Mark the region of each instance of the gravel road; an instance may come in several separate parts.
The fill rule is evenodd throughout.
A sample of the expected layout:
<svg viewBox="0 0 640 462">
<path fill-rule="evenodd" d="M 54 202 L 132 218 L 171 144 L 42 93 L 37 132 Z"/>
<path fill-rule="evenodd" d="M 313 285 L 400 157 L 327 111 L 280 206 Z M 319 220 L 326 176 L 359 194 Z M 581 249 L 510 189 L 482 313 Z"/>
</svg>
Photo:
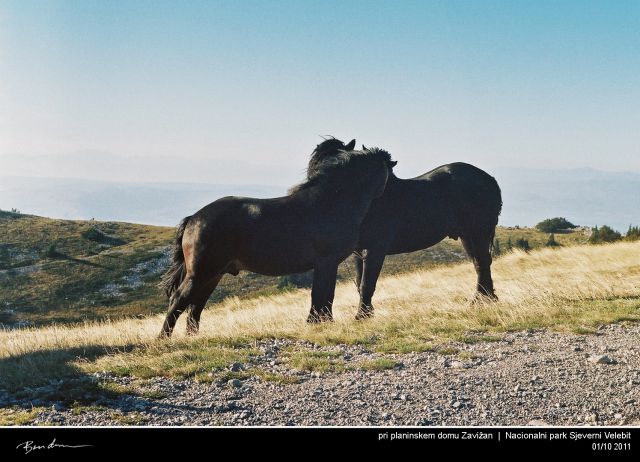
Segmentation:
<svg viewBox="0 0 640 462">
<path fill-rule="evenodd" d="M 270 382 L 254 377 L 224 382 L 204 383 L 157 378 L 146 382 L 137 395 L 102 399 L 95 403 L 104 409 L 68 409 L 59 403 L 46 403 L 47 410 L 40 413 L 35 423 L 63 425 L 400 425 L 640 425 L 640 325 L 606 325 L 591 336 L 539 331 L 504 334 L 501 341 L 454 345 L 460 353 L 447 355 L 432 352 L 416 353 L 393 356 L 398 364 L 393 370 L 348 370 L 344 372 L 323 374 L 294 371 L 279 361 L 279 353 L 286 342 L 270 341 L 260 345 L 262 354 L 251 364 L 234 364 L 236 371 L 257 366 L 297 377 L 301 383 L 285 384 Z M 377 356 L 361 347 L 340 347 L 346 366 L 360 364 Z M 132 379 L 99 374 L 99 378 L 123 385 L 130 385 Z M 24 407 L 30 403 L 24 400 L 12 402 Z M 167 397 L 156 399 L 144 396 Z"/>
</svg>

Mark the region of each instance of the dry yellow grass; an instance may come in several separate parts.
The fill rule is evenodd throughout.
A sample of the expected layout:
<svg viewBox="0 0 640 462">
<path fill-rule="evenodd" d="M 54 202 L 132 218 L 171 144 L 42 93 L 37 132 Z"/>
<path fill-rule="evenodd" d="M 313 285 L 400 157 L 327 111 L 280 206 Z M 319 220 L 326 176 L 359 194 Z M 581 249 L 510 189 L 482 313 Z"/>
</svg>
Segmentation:
<svg viewBox="0 0 640 462">
<path fill-rule="evenodd" d="M 0 386 L 14 387 L 25 382 L 25 377 L 60 376 L 73 371 L 103 369 L 138 361 L 152 361 L 154 356 L 164 355 L 173 348 L 180 350 L 203 347 L 203 341 L 213 341 L 225 346 L 243 340 L 271 337 L 282 337 L 308 340 L 319 343 L 366 343 L 384 351 L 404 351 L 419 350 L 444 339 L 460 339 L 469 334 L 541 327 L 575 330 L 588 329 L 600 324 L 625 320 L 640 320 L 640 242 L 626 242 L 609 245 L 568 247 L 527 253 L 517 251 L 497 259 L 493 265 L 495 284 L 501 302 L 470 306 L 476 276 L 470 263 L 388 277 L 380 280 L 375 298 L 376 314 L 374 319 L 363 322 L 355 322 L 357 294 L 353 283 L 340 284 L 336 291 L 334 314 L 337 322 L 319 326 L 305 324 L 309 301 L 309 290 L 302 290 L 249 300 L 230 298 L 204 311 L 200 337 L 193 339 L 184 337 L 184 318 L 179 324 L 171 341 L 155 340 L 163 317 L 155 316 L 140 320 L 89 323 L 72 327 L 58 326 L 0 332 L 0 377 Z M 131 346 L 138 347 L 133 353 L 123 351 Z"/>
</svg>

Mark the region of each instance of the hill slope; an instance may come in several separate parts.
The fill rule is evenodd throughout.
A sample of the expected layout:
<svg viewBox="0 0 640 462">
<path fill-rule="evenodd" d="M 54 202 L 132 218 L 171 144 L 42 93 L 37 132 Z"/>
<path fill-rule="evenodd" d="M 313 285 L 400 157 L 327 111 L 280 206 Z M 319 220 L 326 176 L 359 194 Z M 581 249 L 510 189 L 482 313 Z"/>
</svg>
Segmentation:
<svg viewBox="0 0 640 462">
<path fill-rule="evenodd" d="M 133 316 L 159 309 L 165 300 L 153 285 L 168 262 L 167 245 L 172 235 L 172 229 L 144 225 L 110 222 L 56 220 L 28 215 L 10 215 L 5 213 L 0 219 L 0 301 L 0 323 L 11 325 L 68 322 L 124 315 Z"/>
<path fill-rule="evenodd" d="M 53 322 L 65 323 L 99 319 L 143 316 L 163 311 L 166 307 L 166 299 L 156 285 L 169 260 L 169 245 L 173 238 L 174 228 L 115 222 L 59 220 L 0 211 L 0 324 L 9 327 L 29 325 L 41 325 Z M 388 257 L 382 274 L 394 274 L 467 260 L 460 242 L 446 240 L 432 248 L 414 253 Z M 228 296 L 251 297 L 276 293 L 291 287 L 292 281 L 248 273 L 243 273 L 237 278 L 226 276 L 212 297 L 212 301 L 219 301 Z M 497 237 L 504 250 L 509 239 L 514 243 L 520 238 L 528 239 L 533 248 L 543 246 L 548 236 L 531 229 L 516 229 L 498 228 Z M 580 232 L 555 236 L 558 243 L 570 245 L 586 241 L 586 235 Z M 352 280 L 351 264 L 344 264 L 340 266 L 339 279 Z M 307 277 L 297 284 L 308 285 L 311 279 Z"/>
</svg>

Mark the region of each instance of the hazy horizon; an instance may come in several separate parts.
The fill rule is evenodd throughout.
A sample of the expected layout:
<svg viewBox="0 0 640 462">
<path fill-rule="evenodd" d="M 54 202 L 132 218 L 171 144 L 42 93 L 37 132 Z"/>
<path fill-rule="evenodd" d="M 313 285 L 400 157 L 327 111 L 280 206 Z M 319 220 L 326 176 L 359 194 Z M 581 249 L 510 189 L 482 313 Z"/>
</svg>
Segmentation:
<svg viewBox="0 0 640 462">
<path fill-rule="evenodd" d="M 117 181 L 101 179 L 9 176 L 0 174 L 0 209 L 16 208 L 25 213 L 65 219 L 94 219 L 108 221 L 122 221 L 171 226 L 208 203 L 227 195 L 259 197 L 273 197 L 285 194 L 288 185 L 257 183 L 238 184 L 216 183 L 212 180 L 199 182 L 155 181 Z M 629 172 L 607 172 L 586 168 L 557 170 L 500 168 L 489 171 L 501 185 L 504 205 L 499 224 L 503 226 L 532 226 L 546 218 L 562 216 L 579 225 L 591 226 L 607 224 L 622 232 L 626 231 L 628 226 L 640 224 L 640 174 Z M 249 176 L 265 180 L 264 173 L 258 165 Z"/>
</svg>

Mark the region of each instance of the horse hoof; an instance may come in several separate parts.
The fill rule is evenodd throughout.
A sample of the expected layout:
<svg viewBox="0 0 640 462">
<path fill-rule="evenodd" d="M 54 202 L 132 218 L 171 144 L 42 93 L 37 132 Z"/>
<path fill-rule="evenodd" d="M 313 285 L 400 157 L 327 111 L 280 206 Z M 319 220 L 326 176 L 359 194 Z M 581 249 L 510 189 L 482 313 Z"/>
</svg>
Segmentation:
<svg viewBox="0 0 640 462">
<path fill-rule="evenodd" d="M 309 315 L 307 318 L 307 323 L 312 324 L 317 324 L 321 323 L 321 319 L 319 315 L 320 314 L 314 313 L 313 314 L 309 314 Z"/>
<path fill-rule="evenodd" d="M 157 337 L 158 340 L 165 340 L 170 338 L 171 336 L 171 332 L 161 331 Z"/>
<path fill-rule="evenodd" d="M 317 324 L 325 322 L 333 322 L 333 318 L 331 314 L 327 313 L 326 314 L 316 313 L 310 313 L 307 319 L 307 323 L 313 324 Z"/>
</svg>

